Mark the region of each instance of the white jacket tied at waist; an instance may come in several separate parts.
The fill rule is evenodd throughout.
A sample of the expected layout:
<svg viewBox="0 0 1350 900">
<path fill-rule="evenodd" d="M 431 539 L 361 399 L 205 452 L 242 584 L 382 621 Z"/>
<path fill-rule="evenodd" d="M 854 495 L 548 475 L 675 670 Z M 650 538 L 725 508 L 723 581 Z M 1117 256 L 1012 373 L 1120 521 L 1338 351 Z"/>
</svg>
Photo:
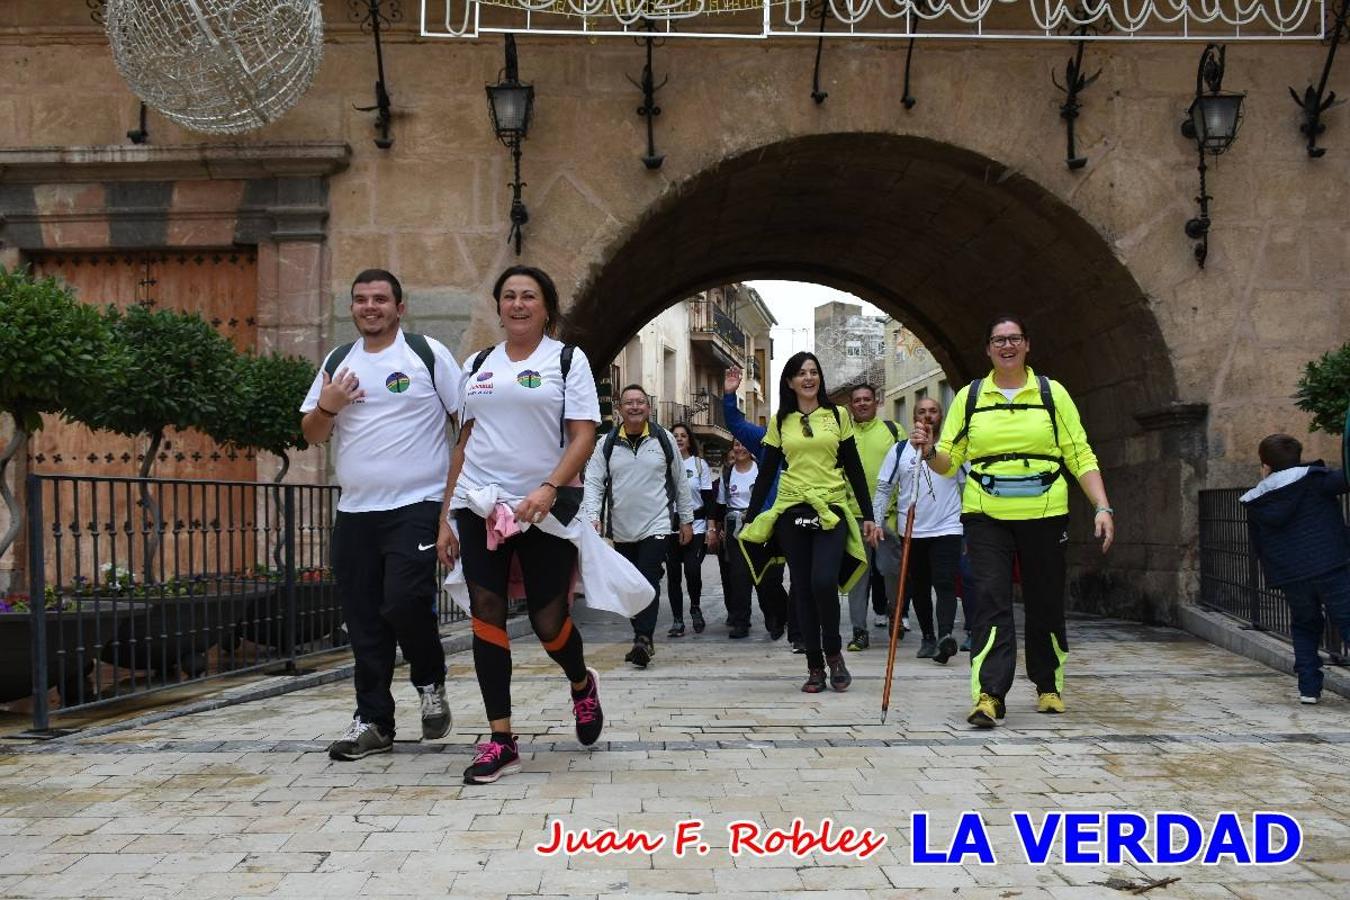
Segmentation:
<svg viewBox="0 0 1350 900">
<path fill-rule="evenodd" d="M 538 524 L 520 523 L 521 532 L 535 526 L 551 536 L 567 539 L 578 548 L 579 590 L 584 593 L 588 607 L 631 617 L 647 608 L 655 597 L 654 589 L 640 571 L 604 541 L 579 511 L 567 526 L 550 513 Z M 457 487 L 451 501 L 451 509 L 466 508 L 487 520 L 500 501 L 514 508 L 523 498 L 504 495 L 496 484 L 465 491 Z M 461 564 L 457 564 L 443 582 L 455 603 L 470 613 L 469 593 Z M 457 523 L 451 517 L 451 525 L 458 539 Z"/>
</svg>

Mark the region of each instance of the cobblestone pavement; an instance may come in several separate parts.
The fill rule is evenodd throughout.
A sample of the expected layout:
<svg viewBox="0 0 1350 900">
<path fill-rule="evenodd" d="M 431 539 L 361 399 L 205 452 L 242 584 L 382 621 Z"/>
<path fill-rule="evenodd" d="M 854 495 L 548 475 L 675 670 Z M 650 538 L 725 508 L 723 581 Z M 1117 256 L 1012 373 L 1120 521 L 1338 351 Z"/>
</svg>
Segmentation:
<svg viewBox="0 0 1350 900">
<path fill-rule="evenodd" d="M 1350 705 L 1334 695 L 1315 708 L 1296 704 L 1293 680 L 1171 630 L 1100 620 L 1071 621 L 1066 716 L 1036 715 L 1032 688 L 1019 678 L 1002 728 L 977 734 L 965 724 L 969 676 L 963 655 L 947 667 L 914 658 L 914 636 L 901 643 L 890 719 L 878 724 L 884 648 L 848 655 L 855 682 L 846 694 L 802 695 L 803 660 L 759 631 L 748 641 L 727 639 L 720 599 L 706 598 L 709 630 L 674 641 L 661 638 L 653 668 L 638 672 L 623 664 L 628 626 L 611 618 L 581 615 L 589 659 L 600 672 L 607 726 L 593 752 L 576 747 L 565 684 L 533 638 L 515 641 L 515 725 L 522 738 L 523 772 L 490 786 L 464 786 L 459 776 L 484 723 L 470 656 L 453 656 L 450 690 L 455 726 L 444 743 L 399 742 L 394 753 L 351 763 L 331 763 L 322 751 L 350 714 L 351 686 L 341 683 L 99 737 L 0 747 L 0 897 L 460 895 L 685 896 L 694 892 L 759 898 L 804 891 L 843 897 L 1114 897 L 1158 879 L 1180 878 L 1146 897 L 1342 897 L 1350 895 Z M 1306 834 L 1297 860 L 1275 867 L 1025 864 L 1009 815 L 1014 809 L 1039 814 L 1052 810 L 1183 810 L 1209 821 L 1220 811 L 1280 810 L 1298 817 Z M 883 831 L 889 842 L 867 861 L 827 855 L 731 856 L 726 825 L 738 819 L 786 828 L 794 818 Z M 542 856 L 533 851 L 556 819 L 571 829 L 631 829 L 671 835 L 679 821 L 700 818 L 709 853 L 674 856 L 669 844 L 653 854 Z M 945 847 L 962 810 L 984 815 L 997 865 L 913 866 L 910 812 L 931 812 L 930 845 Z M 414 691 L 398 687 L 402 734 L 418 734 Z"/>
</svg>

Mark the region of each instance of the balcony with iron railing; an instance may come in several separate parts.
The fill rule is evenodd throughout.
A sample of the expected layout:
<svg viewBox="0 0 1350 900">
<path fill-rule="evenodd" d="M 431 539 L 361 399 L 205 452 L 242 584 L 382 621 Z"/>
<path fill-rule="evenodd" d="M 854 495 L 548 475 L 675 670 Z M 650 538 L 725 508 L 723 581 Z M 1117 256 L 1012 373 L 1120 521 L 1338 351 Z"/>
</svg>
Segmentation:
<svg viewBox="0 0 1350 900">
<path fill-rule="evenodd" d="M 689 300 L 690 330 L 691 344 L 695 350 L 706 354 L 714 364 L 721 366 L 737 365 L 742 367 L 746 361 L 746 335 L 737 322 L 720 303 L 709 299 Z"/>
</svg>

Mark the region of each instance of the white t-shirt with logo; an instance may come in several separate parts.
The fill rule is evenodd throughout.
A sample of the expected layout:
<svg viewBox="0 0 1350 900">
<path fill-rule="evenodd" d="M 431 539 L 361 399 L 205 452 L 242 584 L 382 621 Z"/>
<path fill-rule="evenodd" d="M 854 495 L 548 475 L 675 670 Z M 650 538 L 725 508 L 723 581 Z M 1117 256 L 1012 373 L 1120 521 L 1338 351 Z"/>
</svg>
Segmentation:
<svg viewBox="0 0 1350 900">
<path fill-rule="evenodd" d="M 506 496 L 523 497 L 547 481 L 565 452 L 560 443 L 560 416 L 563 412 L 564 387 L 561 372 L 562 343 L 545 335 L 531 356 L 515 363 L 508 359 L 504 343 L 496 345 L 475 374 L 468 372 L 477 353 L 465 363 L 461 423 L 474 422 L 457 487 L 469 490 L 496 484 Z M 598 398 L 588 359 L 580 348 L 574 349 L 566 384 L 566 420 L 600 422 Z"/>
<path fill-rule="evenodd" d="M 731 467 L 728 477 L 723 480 L 719 491 L 718 502 L 727 506 L 728 510 L 735 511 L 742 511 L 747 510 L 755 480 L 758 474 L 757 464 L 752 463 L 749 469 L 745 472 L 739 472 L 735 466 Z"/>
<path fill-rule="evenodd" d="M 711 466 L 705 460 L 692 455 L 682 461 L 691 498 L 691 508 L 696 509 L 703 504 L 702 491 L 713 489 L 714 484 Z M 692 529 L 694 534 L 705 534 L 707 530 L 707 516 L 712 510 L 705 510 L 703 516 L 693 520 Z"/>
<path fill-rule="evenodd" d="M 332 439 L 337 481 L 342 489 L 337 510 L 344 512 L 369 512 L 395 509 L 422 501 L 442 499 L 448 473 L 450 448 L 446 432 L 447 415 L 460 407 L 463 372 L 444 344 L 427 337 L 436 366 L 434 387 L 424 362 L 407 343 L 401 329 L 392 344 L 377 353 L 368 353 L 359 339 L 338 366 L 354 372 L 365 397 L 341 409 L 335 420 Z M 317 408 L 324 372 L 322 365 L 300 409 L 305 414 Z"/>
</svg>

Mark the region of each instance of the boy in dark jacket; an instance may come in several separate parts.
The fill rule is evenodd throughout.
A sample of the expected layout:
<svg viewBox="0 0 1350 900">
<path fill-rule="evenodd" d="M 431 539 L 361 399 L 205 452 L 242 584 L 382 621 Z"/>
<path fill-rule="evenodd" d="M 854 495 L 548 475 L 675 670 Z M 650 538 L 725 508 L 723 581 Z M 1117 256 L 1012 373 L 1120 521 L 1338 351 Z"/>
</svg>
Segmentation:
<svg viewBox="0 0 1350 900">
<path fill-rule="evenodd" d="M 1318 703 L 1323 683 L 1319 646 L 1324 627 L 1323 609 L 1345 641 L 1350 642 L 1350 545 L 1337 496 L 1350 490 L 1345 473 L 1327 468 L 1321 461 L 1301 464 L 1301 442 L 1286 434 L 1274 434 L 1263 439 L 1258 448 L 1263 480 L 1240 499 L 1247 508 L 1250 532 L 1269 585 L 1282 589 L 1291 610 L 1291 629 L 1301 703 Z"/>
</svg>

